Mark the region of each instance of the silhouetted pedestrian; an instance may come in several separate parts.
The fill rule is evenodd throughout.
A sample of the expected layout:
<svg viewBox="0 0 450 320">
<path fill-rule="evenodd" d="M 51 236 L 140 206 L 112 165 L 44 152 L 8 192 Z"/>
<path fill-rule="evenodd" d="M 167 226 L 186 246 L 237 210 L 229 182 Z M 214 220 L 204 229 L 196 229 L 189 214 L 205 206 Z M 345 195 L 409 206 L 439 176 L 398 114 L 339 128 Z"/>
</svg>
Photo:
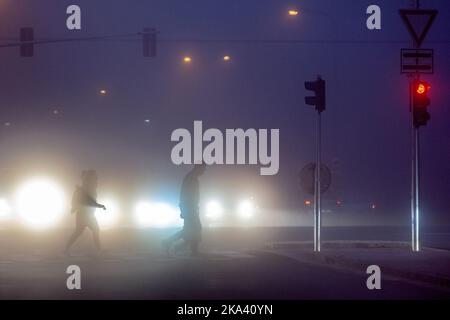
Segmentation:
<svg viewBox="0 0 450 320">
<path fill-rule="evenodd" d="M 168 254 L 174 243 L 182 239 L 184 240 L 184 244 L 189 246 L 193 255 L 197 255 L 199 251 L 199 245 L 201 241 L 201 232 L 202 228 L 200 219 L 199 208 L 200 191 L 199 184 L 199 178 L 205 171 L 207 165 L 201 164 L 195 166 L 185 177 L 182 184 L 180 195 L 180 201 L 179 205 L 181 212 L 181 217 L 184 221 L 183 229 L 167 239 L 163 241 L 163 247 Z"/>
<path fill-rule="evenodd" d="M 98 178 L 95 170 L 88 170 L 87 171 L 83 171 L 81 175 L 82 185 L 77 187 L 73 195 L 71 213 L 76 213 L 76 228 L 66 245 L 65 253 L 68 254 L 71 247 L 84 231 L 87 226 L 93 233 L 94 241 L 97 251 L 101 251 L 101 247 L 98 223 L 95 216 L 95 210 L 99 208 L 106 210 L 105 206 L 96 202 Z"/>
</svg>

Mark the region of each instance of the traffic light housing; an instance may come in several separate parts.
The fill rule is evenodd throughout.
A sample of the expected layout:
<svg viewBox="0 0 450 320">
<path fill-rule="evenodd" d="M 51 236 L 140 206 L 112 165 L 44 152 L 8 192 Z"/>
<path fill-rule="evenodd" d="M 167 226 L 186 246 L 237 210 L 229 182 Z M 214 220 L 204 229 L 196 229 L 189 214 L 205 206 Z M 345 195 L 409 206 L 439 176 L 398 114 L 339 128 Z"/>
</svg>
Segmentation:
<svg viewBox="0 0 450 320">
<path fill-rule="evenodd" d="M 143 56 L 146 57 L 156 57 L 157 50 L 156 49 L 156 40 L 157 34 L 156 29 L 152 28 L 144 28 L 142 33 L 143 37 Z"/>
<path fill-rule="evenodd" d="M 308 105 L 315 106 L 316 110 L 320 113 L 324 111 L 325 111 L 326 106 L 325 87 L 325 81 L 319 76 L 317 80 L 315 81 L 309 82 L 305 82 L 305 89 L 315 92 L 315 96 L 309 96 L 305 97 L 305 103 Z"/>
<path fill-rule="evenodd" d="M 431 87 L 427 82 L 423 81 L 415 81 L 413 85 L 413 117 L 414 125 L 417 129 L 421 126 L 426 126 L 431 117 L 427 109 L 430 104 L 430 100 L 428 96 L 428 93 Z"/>
<path fill-rule="evenodd" d="M 29 27 L 25 27 L 27 28 L 21 28 L 20 31 L 20 56 L 23 57 L 33 57 L 34 53 L 34 44 L 32 43 L 34 40 L 34 29 Z"/>
</svg>

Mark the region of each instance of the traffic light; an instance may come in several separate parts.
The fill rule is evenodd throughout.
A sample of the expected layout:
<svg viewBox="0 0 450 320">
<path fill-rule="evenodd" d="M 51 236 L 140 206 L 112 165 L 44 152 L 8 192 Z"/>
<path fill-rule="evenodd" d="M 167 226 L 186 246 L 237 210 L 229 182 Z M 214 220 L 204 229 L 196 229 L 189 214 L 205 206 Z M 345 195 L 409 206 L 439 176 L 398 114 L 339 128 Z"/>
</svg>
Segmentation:
<svg viewBox="0 0 450 320">
<path fill-rule="evenodd" d="M 146 57 L 156 57 L 156 30 L 153 28 L 144 28 L 142 33 L 143 37 L 143 56 Z"/>
<path fill-rule="evenodd" d="M 320 113 L 324 111 L 326 107 L 325 88 L 325 81 L 319 76 L 317 80 L 315 81 L 309 82 L 305 82 L 305 89 L 315 92 L 315 96 L 311 96 L 305 97 L 305 103 L 308 105 L 315 106 L 316 110 Z"/>
<path fill-rule="evenodd" d="M 430 100 L 428 97 L 428 92 L 431 87 L 427 82 L 421 81 L 415 81 L 413 87 L 413 114 L 414 126 L 417 128 L 421 126 L 425 126 L 430 119 L 430 115 L 427 109 L 430 104 Z"/>
<path fill-rule="evenodd" d="M 34 53 L 34 44 L 28 42 L 33 42 L 34 40 L 34 29 L 29 27 L 25 27 L 27 28 L 21 28 L 20 31 L 20 56 L 23 57 L 33 57 Z"/>
</svg>

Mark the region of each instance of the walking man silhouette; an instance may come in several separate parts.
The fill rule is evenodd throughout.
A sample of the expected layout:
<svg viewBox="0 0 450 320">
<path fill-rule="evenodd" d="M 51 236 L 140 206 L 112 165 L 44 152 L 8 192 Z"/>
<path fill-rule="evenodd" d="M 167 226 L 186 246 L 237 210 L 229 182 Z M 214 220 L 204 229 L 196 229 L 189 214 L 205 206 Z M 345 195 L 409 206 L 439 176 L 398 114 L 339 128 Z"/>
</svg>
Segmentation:
<svg viewBox="0 0 450 320">
<path fill-rule="evenodd" d="M 182 239 L 184 240 L 184 245 L 189 245 L 192 255 L 198 255 L 199 251 L 199 245 L 201 241 L 201 232 L 202 228 L 199 211 L 199 200 L 200 196 L 199 177 L 206 171 L 206 164 L 198 164 L 185 176 L 182 185 L 180 195 L 180 201 L 179 205 L 181 212 L 181 217 L 184 221 L 183 229 L 167 239 L 163 241 L 163 247 L 168 254 L 172 246 L 177 242 Z"/>
<path fill-rule="evenodd" d="M 100 230 L 95 215 L 95 209 L 100 208 L 106 210 L 105 206 L 96 202 L 97 192 L 98 178 L 95 170 L 88 170 L 81 173 L 82 186 L 77 186 L 72 199 L 72 205 L 71 214 L 76 213 L 76 228 L 66 245 L 65 252 L 68 256 L 71 247 L 82 234 L 87 226 L 93 233 L 94 243 L 97 250 L 99 253 L 101 251 L 100 236 L 99 234 Z"/>
</svg>

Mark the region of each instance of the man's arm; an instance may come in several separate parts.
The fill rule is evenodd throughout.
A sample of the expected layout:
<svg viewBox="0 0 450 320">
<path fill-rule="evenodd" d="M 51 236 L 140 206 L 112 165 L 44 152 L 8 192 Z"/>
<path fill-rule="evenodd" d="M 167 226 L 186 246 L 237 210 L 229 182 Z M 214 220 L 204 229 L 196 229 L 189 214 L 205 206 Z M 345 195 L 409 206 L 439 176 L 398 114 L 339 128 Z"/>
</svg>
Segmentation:
<svg viewBox="0 0 450 320">
<path fill-rule="evenodd" d="M 85 195 L 84 204 L 86 206 L 92 207 L 99 208 L 106 210 L 106 207 L 103 205 L 96 202 L 93 198 L 88 195 Z"/>
</svg>

